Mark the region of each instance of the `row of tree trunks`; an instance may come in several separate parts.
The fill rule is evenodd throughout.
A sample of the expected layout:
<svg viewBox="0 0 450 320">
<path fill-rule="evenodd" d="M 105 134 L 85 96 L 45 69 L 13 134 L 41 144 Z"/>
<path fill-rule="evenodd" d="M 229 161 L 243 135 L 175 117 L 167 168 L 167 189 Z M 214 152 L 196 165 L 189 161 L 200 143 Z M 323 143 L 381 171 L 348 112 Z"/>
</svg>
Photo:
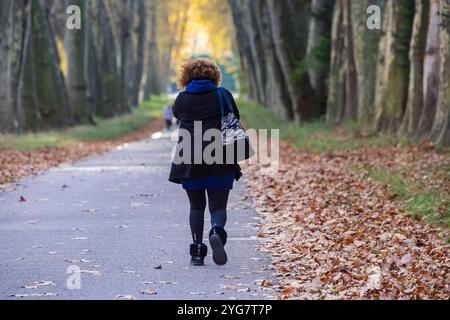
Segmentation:
<svg viewBox="0 0 450 320">
<path fill-rule="evenodd" d="M 367 132 L 386 132 L 403 134 L 422 139 L 431 138 L 438 143 L 434 127 L 446 128 L 438 119 L 445 119 L 445 112 L 437 113 L 438 97 L 445 84 L 442 83 L 443 77 L 438 77 L 442 66 L 441 57 L 445 56 L 442 51 L 446 46 L 442 40 L 442 27 L 448 19 L 443 9 L 447 4 L 441 0 L 373 1 L 342 0 L 335 3 L 332 33 L 332 48 L 330 68 L 328 108 L 327 113 L 328 119 L 338 123 L 354 118 L 358 120 L 361 130 Z M 362 15 L 370 5 L 375 5 L 381 9 L 383 22 L 381 31 L 371 29 L 367 27 L 368 15 Z M 439 139 L 439 144 L 448 144 L 448 139 Z M 357 72 L 353 72 L 353 58 Z M 350 9 L 350 19 L 345 18 Z M 356 89 L 354 85 L 355 79 L 357 83 Z"/>
<path fill-rule="evenodd" d="M 315 89 L 311 84 L 309 72 L 296 72 L 308 53 L 308 32 L 311 6 L 310 1 L 242 0 L 229 0 L 231 11 L 236 29 L 236 43 L 249 97 L 287 119 L 292 119 L 299 123 L 313 119 L 321 114 L 323 110 L 315 108 L 316 97 L 313 92 L 325 84 L 324 74 L 314 73 Z M 316 18 L 316 35 L 324 34 L 320 24 Z M 316 11 L 325 5 L 324 3 L 319 1 L 315 6 Z M 309 44 L 310 49 L 315 48 L 317 44 L 313 42 Z"/>
<path fill-rule="evenodd" d="M 192 9 L 197 1 L 185 0 L 146 0 L 149 9 L 148 18 L 148 26 L 149 38 L 147 42 L 146 73 L 144 88 L 144 96 L 146 99 L 150 96 L 165 93 L 167 89 L 172 90 L 169 86 L 173 84 L 172 78 L 175 73 L 174 61 L 180 61 L 182 57 L 182 48 L 185 48 L 186 42 L 185 43 L 188 26 L 188 19 L 197 13 Z M 208 3 L 202 0 L 201 3 Z M 220 19 L 214 16 L 214 19 Z"/>
<path fill-rule="evenodd" d="M 6 0 L 0 2 L 0 83 L 0 132 L 20 132 L 29 130 L 33 131 L 64 127 L 78 123 L 93 123 L 93 116 L 111 117 L 130 111 L 132 106 L 137 106 L 140 100 L 146 53 L 147 23 L 147 0 L 122 1 L 118 0 L 67 0 L 63 1 L 51 0 Z M 81 19 L 81 29 L 69 29 L 66 25 L 69 15 L 77 12 L 65 12 L 72 5 L 80 7 Z"/>
<path fill-rule="evenodd" d="M 326 112 L 326 120 L 338 124 L 356 119 L 363 134 L 382 132 L 405 135 L 421 139 L 430 139 L 440 145 L 450 145 L 448 129 L 449 123 L 449 47 L 450 3 L 446 0 L 407 0 L 397 1 L 375 0 L 335 0 L 286 1 L 267 0 L 247 1 L 229 0 L 236 29 L 236 42 L 245 79 L 248 83 L 250 97 L 287 118 L 300 122 L 316 119 Z M 316 68 L 316 57 L 327 57 L 327 51 L 320 39 L 329 40 L 330 47 L 325 69 Z M 268 17 L 270 22 L 268 27 L 265 22 Z M 281 85 L 267 84 L 273 82 Z"/>
</svg>

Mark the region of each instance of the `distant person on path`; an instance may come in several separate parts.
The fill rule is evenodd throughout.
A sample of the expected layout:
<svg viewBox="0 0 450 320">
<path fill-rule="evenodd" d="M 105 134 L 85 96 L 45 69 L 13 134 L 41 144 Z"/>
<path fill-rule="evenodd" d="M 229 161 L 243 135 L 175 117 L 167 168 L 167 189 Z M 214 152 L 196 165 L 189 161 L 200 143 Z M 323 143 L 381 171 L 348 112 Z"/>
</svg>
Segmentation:
<svg viewBox="0 0 450 320">
<path fill-rule="evenodd" d="M 204 163 L 198 164 L 190 164 L 184 163 L 178 164 L 172 163 L 169 181 L 179 184 L 185 189 L 190 203 L 190 212 L 189 219 L 193 242 L 190 246 L 191 264 L 195 266 L 203 266 L 207 251 L 207 247 L 203 242 L 204 220 L 204 214 L 207 202 L 211 216 L 211 229 L 209 233 L 209 242 L 213 252 L 213 259 L 216 264 L 223 265 L 227 263 L 227 256 L 224 247 L 227 240 L 227 233 L 225 229 L 227 218 L 227 205 L 230 191 L 233 187 L 234 180 L 238 180 L 242 175 L 240 166 L 236 164 L 208 164 Z M 209 129 L 221 130 L 221 113 L 219 105 L 218 87 L 222 78 L 221 72 L 215 62 L 201 57 L 183 64 L 178 73 L 178 88 L 186 90 L 179 94 L 175 101 L 173 109 L 175 117 L 180 121 L 180 129 L 188 130 L 191 136 L 194 137 L 194 122 L 201 121 L 203 133 Z M 233 106 L 235 115 L 239 119 L 239 112 L 231 93 L 224 89 Z M 208 144 L 204 142 L 202 146 L 202 152 Z M 191 154 L 195 153 L 193 143 L 191 149 Z"/>
<path fill-rule="evenodd" d="M 164 113 L 164 117 L 166 125 L 166 129 L 169 130 L 171 129 L 173 120 L 173 107 L 172 105 L 168 105 L 165 109 Z"/>
</svg>

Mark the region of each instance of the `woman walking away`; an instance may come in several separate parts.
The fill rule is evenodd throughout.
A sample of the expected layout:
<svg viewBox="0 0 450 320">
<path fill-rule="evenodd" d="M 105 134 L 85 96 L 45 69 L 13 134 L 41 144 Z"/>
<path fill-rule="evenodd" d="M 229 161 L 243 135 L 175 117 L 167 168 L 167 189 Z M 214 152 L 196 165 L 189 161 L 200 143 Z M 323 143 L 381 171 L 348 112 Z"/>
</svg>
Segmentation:
<svg viewBox="0 0 450 320">
<path fill-rule="evenodd" d="M 195 266 L 203 266 L 207 251 L 207 247 L 203 242 L 204 214 L 207 202 L 211 216 L 211 229 L 209 233 L 209 242 L 212 249 L 214 262 L 219 265 L 224 265 L 227 261 L 227 255 L 224 248 L 227 241 L 227 233 L 225 229 L 227 218 L 227 204 L 230 191 L 233 187 L 234 180 L 238 180 L 242 176 L 240 166 L 236 163 L 226 164 L 222 161 L 206 164 L 203 158 L 200 164 L 194 161 L 172 163 L 169 181 L 179 184 L 185 189 L 190 203 L 190 212 L 189 219 L 193 242 L 190 246 L 191 264 Z M 180 130 L 189 131 L 192 143 L 190 149 L 192 159 L 196 158 L 193 151 L 199 152 L 198 148 L 194 148 L 194 130 L 201 122 L 202 134 L 209 129 L 221 130 L 221 121 L 224 109 L 220 107 L 220 94 L 224 94 L 234 109 L 235 116 L 239 119 L 239 112 L 230 91 L 218 87 L 221 81 L 221 74 L 217 65 L 212 60 L 202 58 L 189 61 L 182 66 L 178 75 L 178 86 L 185 90 L 179 94 L 175 101 L 173 109 L 175 117 L 180 120 Z M 209 144 L 214 142 L 214 138 L 211 142 L 203 142 L 200 149 L 202 153 Z M 183 140 L 180 132 L 179 147 Z"/>
</svg>

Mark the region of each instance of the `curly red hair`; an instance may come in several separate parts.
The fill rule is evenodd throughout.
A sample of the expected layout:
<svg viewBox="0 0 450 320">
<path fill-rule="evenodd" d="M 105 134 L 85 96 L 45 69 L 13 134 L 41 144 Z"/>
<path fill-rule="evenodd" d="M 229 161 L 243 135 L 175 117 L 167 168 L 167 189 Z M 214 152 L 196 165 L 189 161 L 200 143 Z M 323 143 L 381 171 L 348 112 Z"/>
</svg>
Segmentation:
<svg viewBox="0 0 450 320">
<path fill-rule="evenodd" d="M 179 89 L 185 89 L 189 83 L 193 80 L 211 80 L 215 85 L 219 86 L 222 79 L 222 75 L 218 66 L 215 62 L 209 59 L 205 58 L 199 58 L 190 60 L 182 64 L 178 71 L 177 80 Z"/>
</svg>

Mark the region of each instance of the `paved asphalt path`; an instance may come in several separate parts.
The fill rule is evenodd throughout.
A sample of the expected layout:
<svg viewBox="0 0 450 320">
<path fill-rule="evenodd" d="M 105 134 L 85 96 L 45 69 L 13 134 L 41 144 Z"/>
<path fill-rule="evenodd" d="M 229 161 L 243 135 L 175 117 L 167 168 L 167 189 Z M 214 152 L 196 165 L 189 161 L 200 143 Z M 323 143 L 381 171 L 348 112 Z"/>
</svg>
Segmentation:
<svg viewBox="0 0 450 320">
<path fill-rule="evenodd" d="M 228 226 L 229 240 L 227 247 L 229 263 L 222 267 L 214 265 L 209 251 L 205 267 L 190 267 L 188 251 L 190 236 L 188 224 L 188 202 L 180 186 L 167 182 L 172 144 L 166 133 L 160 137 L 122 146 L 111 152 L 73 165 L 64 165 L 37 176 L 28 178 L 0 189 L 0 299 L 226 299 L 268 299 L 275 294 L 270 289 L 258 287 L 258 280 L 272 278 L 272 271 L 265 266 L 269 264 L 268 257 L 258 250 L 257 229 L 258 218 L 248 202 L 241 200 L 245 193 L 241 181 L 237 184 L 230 201 Z M 81 289 L 68 289 L 67 278 L 79 274 Z M 69 266 L 82 273 L 67 273 Z M 205 238 L 209 229 L 209 219 L 205 226 Z"/>
</svg>

